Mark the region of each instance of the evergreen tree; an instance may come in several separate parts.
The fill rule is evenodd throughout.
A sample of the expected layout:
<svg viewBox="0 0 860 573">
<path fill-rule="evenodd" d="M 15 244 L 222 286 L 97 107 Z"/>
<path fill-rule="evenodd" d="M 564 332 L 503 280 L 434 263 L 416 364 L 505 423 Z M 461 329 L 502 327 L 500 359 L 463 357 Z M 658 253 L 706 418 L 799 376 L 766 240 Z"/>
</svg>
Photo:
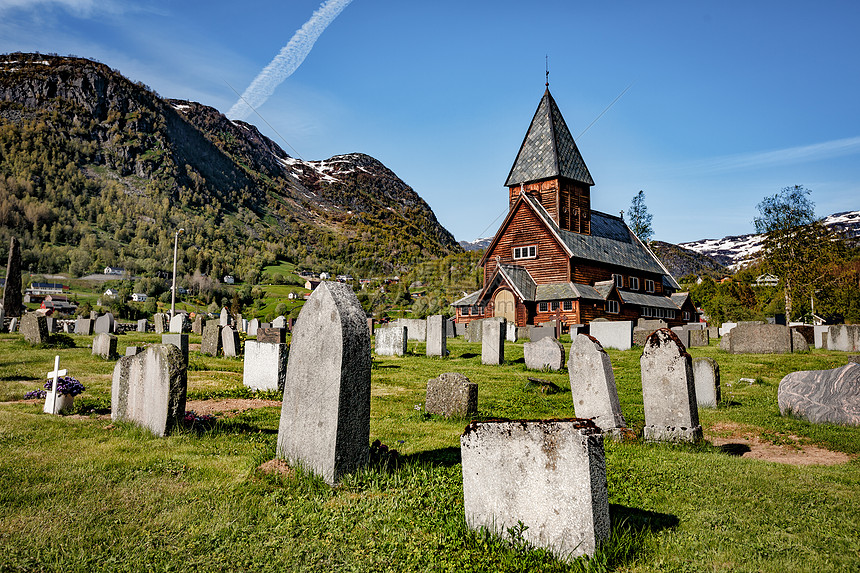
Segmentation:
<svg viewBox="0 0 860 573">
<path fill-rule="evenodd" d="M 644 191 L 640 190 L 633 198 L 630 207 L 626 213 L 628 220 L 628 227 L 645 243 L 649 243 L 653 234 L 653 229 L 651 224 L 652 216 L 647 210 L 644 199 Z"/>
</svg>

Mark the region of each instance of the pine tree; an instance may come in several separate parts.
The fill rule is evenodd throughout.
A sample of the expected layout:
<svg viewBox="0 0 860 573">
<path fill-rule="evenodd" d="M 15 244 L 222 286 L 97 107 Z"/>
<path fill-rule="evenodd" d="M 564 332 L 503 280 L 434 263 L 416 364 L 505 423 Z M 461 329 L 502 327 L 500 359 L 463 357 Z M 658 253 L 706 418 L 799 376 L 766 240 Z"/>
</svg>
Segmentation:
<svg viewBox="0 0 860 573">
<path fill-rule="evenodd" d="M 645 243 L 649 243 L 653 234 L 653 229 L 651 224 L 652 216 L 647 210 L 644 199 L 644 191 L 640 190 L 634 197 L 626 214 L 628 219 L 628 227 Z"/>
</svg>

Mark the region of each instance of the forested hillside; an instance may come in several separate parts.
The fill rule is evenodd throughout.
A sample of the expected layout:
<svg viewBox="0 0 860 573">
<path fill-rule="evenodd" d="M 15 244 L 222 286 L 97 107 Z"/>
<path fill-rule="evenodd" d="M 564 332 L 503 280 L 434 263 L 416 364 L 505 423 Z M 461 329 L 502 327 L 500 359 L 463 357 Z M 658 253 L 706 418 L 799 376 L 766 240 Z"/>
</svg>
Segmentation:
<svg viewBox="0 0 860 573">
<path fill-rule="evenodd" d="M 78 275 L 116 265 L 135 273 L 147 274 L 170 270 L 175 230 L 185 228 L 179 255 L 181 268 L 218 277 L 228 273 L 244 278 L 255 277 L 263 267 L 281 257 L 304 267 L 357 274 L 401 272 L 420 260 L 461 251 L 455 240 L 438 222 L 429 206 L 407 185 L 376 159 L 359 153 L 316 162 L 295 160 L 250 124 L 230 121 L 216 110 L 197 103 L 163 99 L 147 87 L 131 81 L 105 65 L 85 59 L 34 54 L 0 55 L 0 251 L 4 250 L 12 233 L 22 240 L 25 267 L 40 273 L 67 272 Z"/>
</svg>

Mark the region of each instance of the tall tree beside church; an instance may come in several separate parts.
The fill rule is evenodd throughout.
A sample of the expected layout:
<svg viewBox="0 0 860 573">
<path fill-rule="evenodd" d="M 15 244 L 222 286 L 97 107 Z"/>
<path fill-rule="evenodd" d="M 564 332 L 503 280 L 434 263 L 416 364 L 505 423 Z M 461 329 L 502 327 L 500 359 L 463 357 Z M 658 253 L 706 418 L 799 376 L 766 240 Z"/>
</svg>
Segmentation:
<svg viewBox="0 0 860 573">
<path fill-rule="evenodd" d="M 644 198 L 644 191 L 640 190 L 633 198 L 630 207 L 626 213 L 629 228 L 645 243 L 649 243 L 653 234 L 653 229 L 651 224 L 652 216 L 648 211 Z"/>
<path fill-rule="evenodd" d="M 792 320 L 794 301 L 801 300 L 810 295 L 817 285 L 825 281 L 830 266 L 837 254 L 838 242 L 832 240 L 833 236 L 814 215 L 814 204 L 809 197 L 811 191 L 800 185 L 783 188 L 780 192 L 761 201 L 757 206 L 760 216 L 754 218 L 756 233 L 766 234 L 762 247 L 762 258 L 769 270 L 779 277 L 784 290 L 786 320 Z"/>
</svg>

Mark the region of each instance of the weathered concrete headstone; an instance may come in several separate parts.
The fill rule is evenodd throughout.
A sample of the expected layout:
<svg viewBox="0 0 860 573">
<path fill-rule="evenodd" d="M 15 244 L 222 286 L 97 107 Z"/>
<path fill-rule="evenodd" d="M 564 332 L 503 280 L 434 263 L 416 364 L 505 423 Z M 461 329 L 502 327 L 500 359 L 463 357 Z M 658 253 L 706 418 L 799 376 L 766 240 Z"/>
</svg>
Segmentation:
<svg viewBox="0 0 860 573">
<path fill-rule="evenodd" d="M 188 332 L 186 315 L 181 313 L 174 315 L 169 322 L 169 333 L 179 333 Z"/>
<path fill-rule="evenodd" d="M 229 312 L 226 307 L 222 307 L 220 314 L 220 326 L 224 327 L 231 325 L 231 316 Z"/>
<path fill-rule="evenodd" d="M 292 464 L 300 464 L 334 486 L 344 474 L 366 465 L 369 454 L 371 370 L 371 350 L 364 312 L 351 287 L 341 283 L 323 282 L 313 292 L 301 310 L 297 327 L 293 334 L 287 371 L 277 443 L 277 455 Z"/>
<path fill-rule="evenodd" d="M 111 359 L 117 355 L 117 338 L 115 335 L 107 333 L 99 333 L 94 337 L 92 345 L 92 355 L 101 357 L 105 359 Z"/>
<path fill-rule="evenodd" d="M 90 319 L 78 318 L 75 322 L 75 326 L 74 330 L 75 334 L 80 335 L 93 335 L 93 321 Z"/>
<path fill-rule="evenodd" d="M 522 532 L 523 539 L 533 545 L 547 549 L 563 560 L 593 554 L 599 542 L 609 537 L 610 521 L 603 437 L 599 429 L 589 420 L 518 421 L 471 422 L 461 437 L 461 447 L 464 505 L 467 526 L 473 529 L 484 528 L 504 536 L 521 522 L 529 527 Z"/>
<path fill-rule="evenodd" d="M 13 317 L 10 321 L 9 330 L 10 333 L 13 333 L 17 331 L 18 327 L 18 323 L 19 319 L 17 317 Z"/>
<path fill-rule="evenodd" d="M 529 334 L 529 340 L 532 342 L 536 342 L 546 337 L 555 337 L 555 328 L 548 326 L 528 326 Z"/>
<path fill-rule="evenodd" d="M 26 313 L 21 316 L 20 331 L 26 341 L 31 344 L 42 344 L 48 342 L 49 336 L 46 317 L 32 313 Z M 10 332 L 12 327 L 10 325 Z M 13 321 L 17 320 L 13 318 Z"/>
<path fill-rule="evenodd" d="M 693 329 L 688 331 L 689 347 L 694 347 L 709 346 L 710 342 L 710 332 L 706 329 Z"/>
<path fill-rule="evenodd" d="M 456 337 L 456 332 L 454 319 L 448 318 L 445 321 L 445 326 L 446 338 L 452 338 Z"/>
<path fill-rule="evenodd" d="M 189 338 L 187 334 L 179 333 L 162 334 L 162 344 L 166 345 L 169 344 L 176 346 L 182 352 L 184 364 L 188 365 L 189 353 Z"/>
<path fill-rule="evenodd" d="M 654 330 L 650 329 L 635 327 L 633 330 L 633 345 L 641 347 L 644 346 L 645 342 L 650 335 Z"/>
<path fill-rule="evenodd" d="M 257 328 L 257 341 L 261 342 L 278 344 L 282 344 L 286 342 L 286 328 L 273 327 L 269 328 Z"/>
<path fill-rule="evenodd" d="M 445 324 L 447 320 L 443 315 L 434 315 L 426 318 L 426 323 L 425 327 L 426 333 L 426 356 L 437 356 L 444 357 L 448 355 L 447 346 L 447 332 Z"/>
<path fill-rule="evenodd" d="M 828 423 L 855 426 L 860 426 L 860 364 L 851 362 L 842 367 L 828 370 L 794 372 L 785 376 L 779 384 L 778 393 L 778 403 L 781 414 L 797 416 L 813 423 Z"/>
<path fill-rule="evenodd" d="M 241 355 L 241 344 L 238 332 L 231 326 L 226 326 L 221 329 L 222 348 L 225 357 L 237 357 Z"/>
<path fill-rule="evenodd" d="M 455 333 L 455 337 L 465 337 L 467 332 L 467 325 L 463 323 L 454 323 Z"/>
<path fill-rule="evenodd" d="M 145 319 L 141 319 L 137 321 L 137 332 L 139 332 L 143 333 L 147 332 L 148 325 L 148 321 Z"/>
<path fill-rule="evenodd" d="M 144 352 L 120 358 L 113 371 L 111 395 L 111 419 L 117 421 L 122 420 L 131 422 L 148 429 L 159 437 L 165 435 L 184 417 L 187 387 L 187 370 L 180 351 L 175 345 L 154 345 L 146 348 Z"/>
<path fill-rule="evenodd" d="M 507 325 L 505 320 L 484 320 L 482 326 L 482 364 L 489 365 L 499 365 L 504 362 L 505 338 Z"/>
<path fill-rule="evenodd" d="M 7 261 L 6 277 L 2 300 L 4 312 L 6 316 L 15 318 L 21 316 L 21 309 L 23 304 L 21 266 L 21 255 L 20 244 L 17 237 L 10 237 L 10 243 Z"/>
<path fill-rule="evenodd" d="M 91 310 L 89 318 L 94 323 L 95 321 L 99 316 L 98 312 L 94 310 Z"/>
<path fill-rule="evenodd" d="M 376 329 L 375 342 L 375 351 L 377 355 L 384 355 L 388 356 L 395 355 L 402 356 L 407 352 L 408 330 L 406 326 L 390 326 Z"/>
<path fill-rule="evenodd" d="M 249 322 L 248 327 L 246 332 L 247 336 L 251 337 L 253 336 L 257 336 L 257 332 L 260 324 L 260 322 L 256 317 Z"/>
<path fill-rule="evenodd" d="M 748 322 L 739 324 L 731 330 L 725 344 L 728 351 L 735 354 L 750 353 L 754 354 L 769 353 L 788 353 L 808 350 L 808 345 L 802 335 L 798 333 L 793 333 L 789 327 L 783 325 Z M 724 345 L 722 339 L 721 349 Z"/>
<path fill-rule="evenodd" d="M 719 328 L 715 326 L 709 326 L 706 330 L 708 331 L 709 335 L 709 339 L 716 339 L 720 337 L 719 332 Z"/>
<path fill-rule="evenodd" d="M 94 334 L 111 333 L 114 331 L 114 318 L 112 313 L 107 313 L 100 316 L 96 319 L 94 327 Z"/>
<path fill-rule="evenodd" d="M 707 357 L 702 357 L 693 359 L 693 373 L 697 403 L 698 407 L 716 408 L 719 403 L 721 398 L 720 375 L 719 366 L 717 362 L 711 358 Z"/>
<path fill-rule="evenodd" d="M 286 329 L 286 327 L 287 321 L 285 316 L 277 316 L 272 322 L 272 327 L 275 328 L 279 328 Z"/>
<path fill-rule="evenodd" d="M 283 390 L 286 374 L 289 346 L 284 343 L 267 343 L 258 341 L 248 340 L 245 345 L 243 376 L 243 384 L 250 388 L 258 390 Z"/>
<path fill-rule="evenodd" d="M 848 352 L 855 352 L 860 351 L 860 325 L 833 325 L 829 326 L 827 333 L 827 349 Z"/>
<path fill-rule="evenodd" d="M 478 319 L 470 322 L 466 325 L 466 329 L 465 336 L 467 342 L 482 342 L 483 326 L 484 319 Z"/>
<path fill-rule="evenodd" d="M 632 348 L 632 334 L 633 332 L 632 321 L 592 321 L 589 326 L 589 331 L 590 335 L 598 340 L 604 348 L 612 348 L 620 350 L 627 350 Z"/>
<path fill-rule="evenodd" d="M 57 330 L 56 326 L 57 326 L 55 318 L 50 316 L 46 316 L 46 322 L 49 335 L 54 333 L 58 331 Z"/>
<path fill-rule="evenodd" d="M 134 356 L 140 353 L 144 350 L 144 346 L 126 346 L 125 356 Z"/>
<path fill-rule="evenodd" d="M 220 324 L 216 323 L 209 323 L 204 327 L 201 344 L 201 353 L 212 356 L 218 356 L 221 352 L 222 347 L 221 328 Z"/>
<path fill-rule="evenodd" d="M 598 427 L 616 437 L 620 437 L 620 431 L 626 427 L 626 422 L 621 409 L 610 358 L 597 339 L 585 334 L 578 334 L 572 341 L 568 363 L 569 378 L 575 413 L 578 418 L 592 419 Z"/>
<path fill-rule="evenodd" d="M 157 313 L 153 315 L 154 329 L 155 334 L 163 334 L 169 332 L 169 315 L 164 313 Z"/>
<path fill-rule="evenodd" d="M 668 328 L 668 324 L 665 320 L 661 319 L 653 319 L 639 318 L 636 324 L 636 328 L 640 328 L 642 329 L 649 330 L 649 334 L 661 328 Z"/>
<path fill-rule="evenodd" d="M 458 416 L 467 417 L 477 414 L 478 385 L 469 381 L 467 377 L 460 373 L 442 373 L 438 378 L 428 380 L 426 393 L 425 408 L 426 413 L 446 416 Z"/>
<path fill-rule="evenodd" d="M 192 328 L 191 326 L 192 333 L 198 335 L 202 335 L 203 329 L 203 319 L 202 315 L 197 315 L 192 323 Z"/>
<path fill-rule="evenodd" d="M 558 341 L 551 337 L 545 337 L 536 342 L 526 342 L 523 347 L 524 351 L 524 360 L 527 368 L 537 370 L 560 370 L 564 368 L 565 364 L 565 353 L 563 345 Z"/>
<path fill-rule="evenodd" d="M 517 342 L 518 338 L 518 328 L 514 322 L 508 322 L 506 329 L 506 340 L 509 342 Z"/>
<path fill-rule="evenodd" d="M 670 331 L 674 332 L 686 349 L 690 347 L 690 330 L 682 326 L 683 327 L 672 327 Z"/>
<path fill-rule="evenodd" d="M 645 419 L 644 437 L 646 441 L 696 441 L 702 439 L 702 431 L 699 420 L 691 358 L 674 332 L 666 329 L 659 329 L 649 336 L 640 359 Z"/>
<path fill-rule="evenodd" d="M 409 340 L 426 341 L 426 321 L 422 319 L 409 319 L 401 318 L 390 323 L 395 326 L 403 326 L 407 327 L 407 333 Z"/>
</svg>

